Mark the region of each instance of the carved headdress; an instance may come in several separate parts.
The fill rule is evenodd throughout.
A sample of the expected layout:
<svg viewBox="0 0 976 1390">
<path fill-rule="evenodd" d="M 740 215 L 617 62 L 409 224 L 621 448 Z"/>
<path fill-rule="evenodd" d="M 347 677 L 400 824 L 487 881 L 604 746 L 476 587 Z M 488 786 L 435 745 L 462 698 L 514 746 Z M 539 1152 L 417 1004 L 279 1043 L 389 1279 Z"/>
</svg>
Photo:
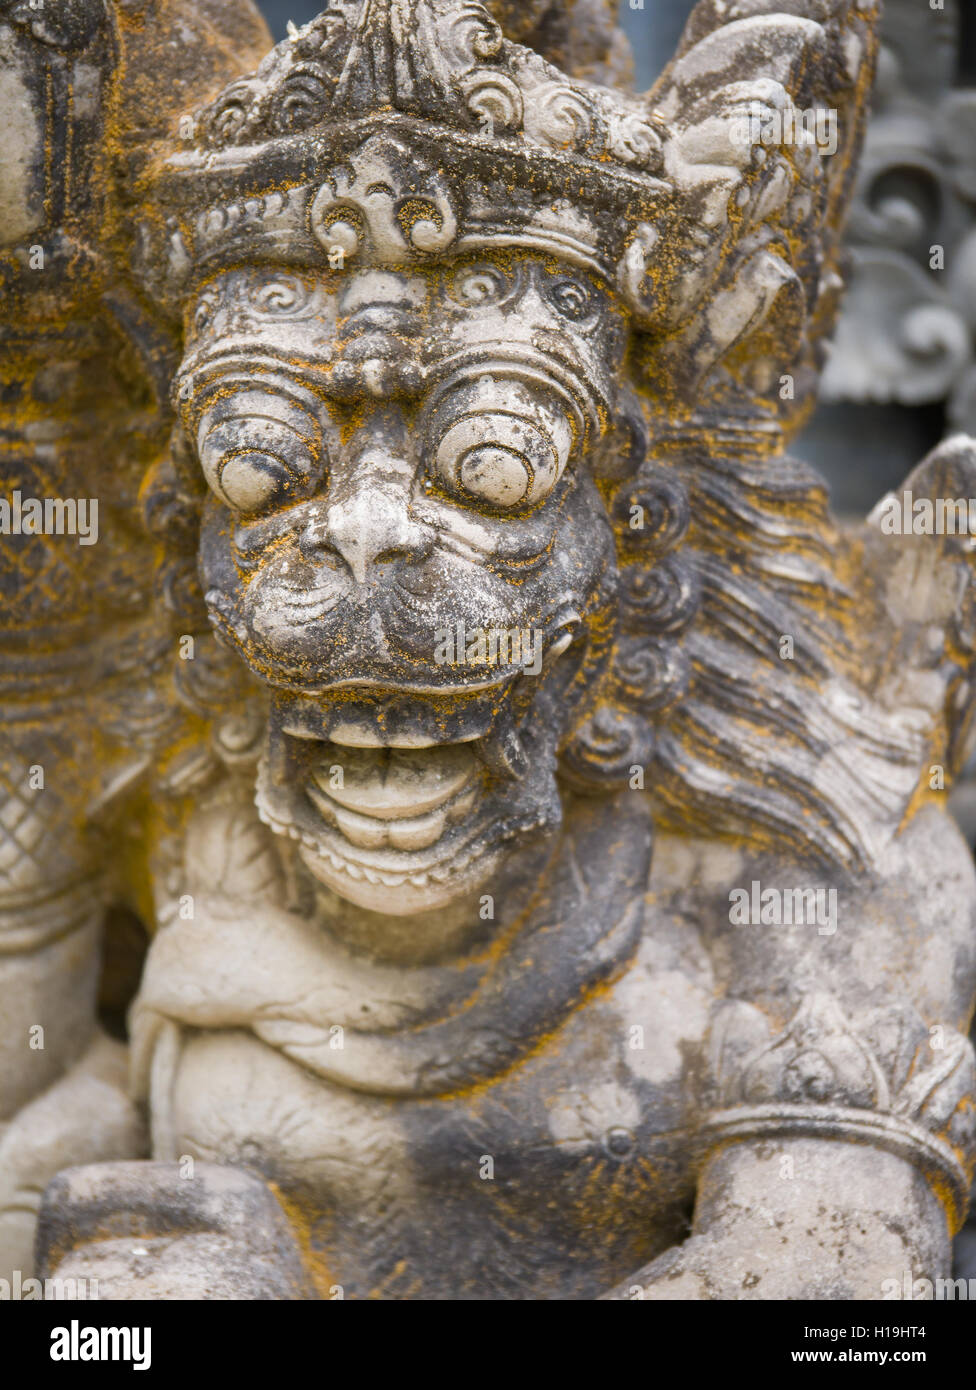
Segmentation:
<svg viewBox="0 0 976 1390">
<path fill-rule="evenodd" d="M 669 411 L 705 386 L 722 357 L 750 339 L 748 395 L 773 395 L 779 367 L 793 369 L 830 322 L 839 284 L 832 263 L 871 70 L 873 3 L 752 0 L 699 4 L 680 52 L 651 93 L 641 97 L 569 77 L 532 50 L 509 41 L 487 7 L 467 0 L 341 0 L 273 50 L 253 75 L 232 84 L 181 128 L 186 146 L 155 169 L 153 205 L 163 210 L 161 221 L 143 227 L 143 262 L 161 298 L 180 294 L 187 281 L 245 257 L 315 265 L 340 255 L 351 264 L 402 264 L 449 258 L 477 248 L 523 247 L 547 252 L 591 271 L 617 287 L 637 326 L 662 340 L 662 356 L 647 368 L 652 379 L 668 376 Z M 785 341 L 756 354 L 759 325 Z"/>
<path fill-rule="evenodd" d="M 355 264 L 404 264 L 456 255 L 475 248 L 517 246 L 550 253 L 614 280 L 646 221 L 662 214 L 672 190 L 663 175 L 662 127 L 638 98 L 566 78 L 534 51 L 511 44 L 483 6 L 451 0 L 363 0 L 334 6 L 272 51 L 254 75 L 232 84 L 189 126 L 193 148 L 168 160 L 163 180 L 182 215 L 167 224 L 168 274 L 177 286 L 191 268 L 198 274 L 244 254 L 313 265 L 338 252 Z"/>
</svg>

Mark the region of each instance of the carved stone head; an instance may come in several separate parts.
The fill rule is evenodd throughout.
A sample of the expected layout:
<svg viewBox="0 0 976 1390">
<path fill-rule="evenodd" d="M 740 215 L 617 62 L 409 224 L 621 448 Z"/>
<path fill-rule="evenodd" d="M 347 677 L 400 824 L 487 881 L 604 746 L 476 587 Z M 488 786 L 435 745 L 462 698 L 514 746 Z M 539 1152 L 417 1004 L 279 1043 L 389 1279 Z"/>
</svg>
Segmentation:
<svg viewBox="0 0 976 1390">
<path fill-rule="evenodd" d="M 304 861 L 326 884 L 366 906 L 426 907 L 484 879 L 503 841 L 559 822 L 555 755 L 578 721 L 609 651 L 616 590 L 615 540 L 592 472 L 593 455 L 613 420 L 625 335 L 611 294 L 578 268 L 541 253 L 519 256 L 485 249 L 449 262 L 397 270 L 240 267 L 214 275 L 191 305 L 180 385 L 183 424 L 212 495 L 206 505 L 201 550 L 207 605 L 216 630 L 272 690 L 269 738 L 261 773 L 260 808 L 271 827 L 301 840 Z"/>
<path fill-rule="evenodd" d="M 642 457 L 644 426 L 624 369 L 631 315 L 618 280 L 635 225 L 664 194 L 659 137 L 633 101 L 570 83 L 532 53 L 504 42 L 497 24 L 477 5 L 373 3 L 330 10 L 196 118 L 193 152 L 170 159 L 161 181 L 181 213 L 165 227 L 167 276 L 180 286 L 186 347 L 174 388 L 189 466 L 205 484 L 199 558 L 210 622 L 272 695 L 257 803 L 268 825 L 295 840 L 310 871 L 342 896 L 361 905 L 404 914 L 439 905 L 487 880 L 504 845 L 560 824 L 559 760 L 599 701 L 612 658 L 618 613 L 618 549 L 606 502 Z"/>
<path fill-rule="evenodd" d="M 778 391 L 780 363 L 808 373 L 836 291 L 809 189 L 822 177 L 815 148 L 767 151 L 731 138 L 738 110 L 778 101 L 810 35 L 788 20 L 765 31 L 767 74 L 758 84 L 728 84 L 741 54 L 677 58 L 656 105 L 565 77 L 535 53 L 507 41 L 486 8 L 461 0 L 367 0 L 332 7 L 196 116 L 185 152 L 169 155 L 152 174 L 157 217 L 142 228 L 144 277 L 183 314 L 185 351 L 175 384 L 184 485 L 200 492 L 200 572 L 211 626 L 271 695 L 258 781 L 258 810 L 273 831 L 293 839 L 311 873 L 341 896 L 364 907 L 406 914 L 441 905 L 487 881 L 504 847 L 557 829 L 565 790 L 617 789 L 655 758 L 655 721 L 690 690 L 692 665 L 681 638 L 700 606 L 706 566 L 674 553 L 690 522 L 686 466 L 708 442 L 711 459 L 722 453 L 718 421 L 755 475 L 804 405 Z M 666 740 L 662 777 L 709 801 L 710 752 L 700 767 Z M 805 224 L 804 262 L 793 267 L 789 239 Z M 776 814 L 797 820 L 786 798 Z"/>
</svg>

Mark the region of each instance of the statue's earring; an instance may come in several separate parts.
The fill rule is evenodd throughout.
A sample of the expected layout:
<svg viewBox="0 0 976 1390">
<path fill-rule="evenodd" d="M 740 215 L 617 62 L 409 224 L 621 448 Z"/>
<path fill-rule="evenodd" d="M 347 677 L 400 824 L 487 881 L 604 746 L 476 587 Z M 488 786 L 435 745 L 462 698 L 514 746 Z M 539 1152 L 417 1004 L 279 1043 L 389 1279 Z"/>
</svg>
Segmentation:
<svg viewBox="0 0 976 1390">
<path fill-rule="evenodd" d="M 643 783 L 643 772 L 654 756 L 654 718 L 684 695 L 690 682 L 690 665 L 681 645 L 681 635 L 693 620 L 700 602 L 699 578 L 690 560 L 676 552 L 688 528 L 690 513 L 688 493 L 676 474 L 645 461 L 630 484 L 619 491 L 613 510 L 621 562 L 617 636 L 600 706 L 579 726 L 561 756 L 561 771 L 580 791 L 599 791 Z"/>
</svg>

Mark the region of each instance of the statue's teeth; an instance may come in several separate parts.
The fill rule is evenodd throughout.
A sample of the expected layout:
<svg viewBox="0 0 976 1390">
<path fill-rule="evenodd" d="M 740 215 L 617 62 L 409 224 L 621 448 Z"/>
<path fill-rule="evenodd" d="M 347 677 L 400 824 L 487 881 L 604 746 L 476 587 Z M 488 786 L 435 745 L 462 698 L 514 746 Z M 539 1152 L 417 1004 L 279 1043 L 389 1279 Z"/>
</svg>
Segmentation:
<svg viewBox="0 0 976 1390">
<path fill-rule="evenodd" d="M 519 732 L 513 723 L 502 719 L 492 733 L 475 746 L 491 771 L 506 777 L 517 780 L 524 776 L 528 768 L 529 761 Z"/>
<path fill-rule="evenodd" d="M 435 843 L 442 835 L 446 826 L 447 815 L 445 809 L 422 817 L 389 823 L 388 840 L 392 847 L 398 850 L 405 851 L 424 849 Z"/>
<path fill-rule="evenodd" d="M 366 816 L 354 814 L 336 805 L 331 811 L 340 832 L 353 844 L 361 848 L 372 849 L 382 847 L 388 843 L 388 839 L 386 823 L 374 820 Z"/>
</svg>

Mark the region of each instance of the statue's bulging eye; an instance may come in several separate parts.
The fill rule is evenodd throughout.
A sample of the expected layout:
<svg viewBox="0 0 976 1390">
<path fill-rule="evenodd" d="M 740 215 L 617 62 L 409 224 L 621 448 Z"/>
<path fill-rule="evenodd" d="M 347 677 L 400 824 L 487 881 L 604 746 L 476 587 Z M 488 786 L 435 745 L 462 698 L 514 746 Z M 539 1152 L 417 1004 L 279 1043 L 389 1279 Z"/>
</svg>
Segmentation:
<svg viewBox="0 0 976 1390">
<path fill-rule="evenodd" d="M 508 278 L 497 268 L 489 265 L 481 265 L 476 267 L 468 267 L 459 271 L 454 277 L 451 289 L 452 297 L 459 303 L 467 307 L 476 307 L 497 302 L 504 297 L 509 288 Z"/>
<path fill-rule="evenodd" d="M 589 287 L 575 279 L 567 278 L 555 281 L 546 288 L 547 298 L 564 317 L 577 322 L 586 318 L 592 312 L 594 297 Z"/>
<path fill-rule="evenodd" d="M 517 505 L 525 500 L 532 486 L 533 476 L 523 457 L 513 449 L 493 443 L 486 444 L 478 442 L 474 447 L 466 451 L 457 470 L 457 475 L 464 488 L 472 495 L 495 505 L 508 507 Z"/>
<path fill-rule="evenodd" d="M 484 380 L 474 388 L 463 389 L 438 406 L 431 424 L 434 446 L 431 468 L 438 481 L 453 495 L 503 511 L 533 506 L 550 494 L 565 468 L 574 436 L 568 419 L 557 403 L 517 383 Z"/>
<path fill-rule="evenodd" d="M 218 491 L 234 510 L 244 513 L 254 513 L 262 510 L 286 491 L 289 478 L 288 470 L 280 460 L 266 453 L 248 451 L 222 459 L 217 483 Z"/>
<path fill-rule="evenodd" d="M 303 497 L 325 469 L 325 446 L 318 422 L 299 401 L 264 389 L 244 389 L 217 398 L 201 414 L 196 434 L 199 461 L 212 492 L 236 512 L 251 514 Z"/>
</svg>

